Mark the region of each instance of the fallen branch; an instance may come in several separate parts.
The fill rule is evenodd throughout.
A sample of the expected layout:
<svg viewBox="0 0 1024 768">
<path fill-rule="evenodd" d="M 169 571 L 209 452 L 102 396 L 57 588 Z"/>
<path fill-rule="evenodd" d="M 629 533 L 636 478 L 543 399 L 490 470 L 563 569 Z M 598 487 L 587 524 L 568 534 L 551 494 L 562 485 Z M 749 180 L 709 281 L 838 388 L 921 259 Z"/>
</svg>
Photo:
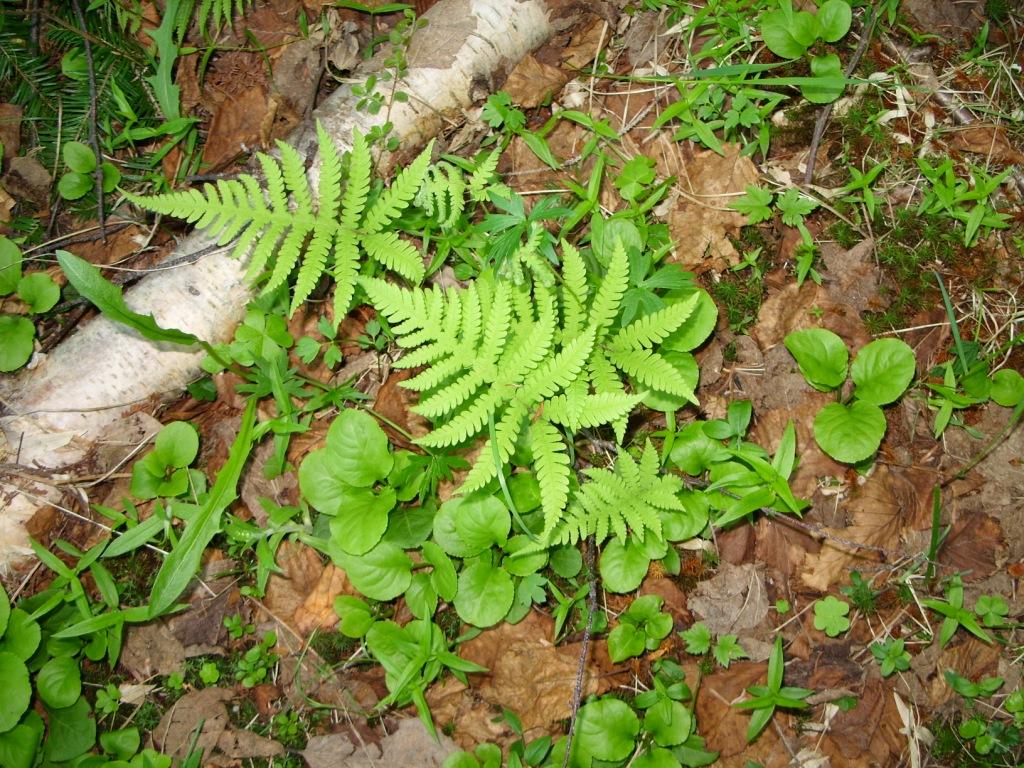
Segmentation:
<svg viewBox="0 0 1024 768">
<path fill-rule="evenodd" d="M 30 470 L 44 469 L 54 472 L 86 460 L 99 440 L 109 438 L 126 416 L 175 395 L 200 374 L 201 352 L 152 344 L 100 315 L 58 346 L 34 369 L 0 383 L 4 412 L 0 425 L 7 439 L 12 460 Z M 400 87 L 409 95 L 408 101 L 394 104 L 387 115 L 404 150 L 420 146 L 437 133 L 448 115 L 457 119 L 483 84 L 490 84 L 551 34 L 544 0 L 442 0 L 425 15 L 429 23 L 415 33 L 408 51 L 409 70 Z M 199 251 L 212 251 L 194 263 L 152 273 L 125 295 L 133 310 L 153 315 L 162 326 L 187 331 L 213 344 L 229 341 L 253 293 L 242 280 L 245 264 L 229 257 L 232 245 L 220 248 L 207 236 L 193 232 L 167 258 L 178 264 Z M 288 139 L 305 159 L 314 186 L 318 175 L 315 123 L 319 121 L 342 150 L 350 148 L 354 129 L 366 133 L 385 118 L 357 111 L 350 86 L 344 86 L 331 95 Z M 40 507 L 16 486 L 0 483 L 0 565 L 29 552 L 24 524 Z M 58 499 L 60 490 L 34 485 L 32 493 Z"/>
</svg>

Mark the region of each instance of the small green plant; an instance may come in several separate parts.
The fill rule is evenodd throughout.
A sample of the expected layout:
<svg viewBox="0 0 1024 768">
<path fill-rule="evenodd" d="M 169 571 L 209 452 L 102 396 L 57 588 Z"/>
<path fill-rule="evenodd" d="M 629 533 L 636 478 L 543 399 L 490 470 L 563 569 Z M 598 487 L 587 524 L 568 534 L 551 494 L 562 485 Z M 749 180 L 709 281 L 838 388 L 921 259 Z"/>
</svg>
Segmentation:
<svg viewBox="0 0 1024 768">
<path fill-rule="evenodd" d="M 767 725 L 777 708 L 797 710 L 805 709 L 809 705 L 804 700 L 814 692 L 803 688 L 783 686 L 784 668 L 784 658 L 781 635 L 777 637 L 768 662 L 767 684 L 752 686 L 746 690 L 754 697 L 735 704 L 737 708 L 753 710 L 746 737 L 748 743 L 757 738 Z"/>
<path fill-rule="evenodd" d="M 837 460 L 852 464 L 867 460 L 876 453 L 886 430 L 886 419 L 881 407 L 899 399 L 913 380 L 916 363 L 913 352 L 906 343 L 896 339 L 881 339 L 871 342 L 860 350 L 852 364 L 848 366 L 849 353 L 843 341 L 831 331 L 818 327 L 793 332 L 786 336 L 784 343 L 797 362 L 801 372 L 811 386 L 825 392 L 840 390 L 849 375 L 854 385 L 852 393 L 842 401 L 827 405 L 817 413 L 814 423 L 815 438 L 821 449 Z"/>
<path fill-rule="evenodd" d="M 824 632 L 830 637 L 836 637 L 850 629 L 851 624 L 848 616 L 850 608 L 849 604 L 828 594 L 824 599 L 816 601 L 814 605 L 814 628 Z"/>
<path fill-rule="evenodd" d="M 1009 613 L 1009 606 L 1001 595 L 980 595 L 975 603 L 974 611 L 981 620 L 984 626 L 991 628 L 1000 628 L 1006 626 L 1006 620 Z"/>
<path fill-rule="evenodd" d="M 889 638 L 883 642 L 874 642 L 870 647 L 871 652 L 880 667 L 880 671 L 883 677 L 888 677 L 895 672 L 907 671 L 910 667 L 910 655 L 905 649 L 904 639 Z"/>
<path fill-rule="evenodd" d="M 992 643 L 992 639 L 978 623 L 974 613 L 964 607 L 964 594 L 962 581 L 959 575 L 955 575 L 947 581 L 945 593 L 947 600 L 941 600 L 930 598 L 922 600 L 923 605 L 944 617 L 939 634 L 940 646 L 945 646 L 961 626 L 981 640 L 986 643 Z"/>
<path fill-rule="evenodd" d="M 183 495 L 189 488 L 190 473 L 188 468 L 198 455 L 199 437 L 195 428 L 187 422 L 177 421 L 165 425 L 156 436 L 154 448 L 134 464 L 132 472 L 131 490 L 133 495 L 141 499 L 152 499 L 160 497 L 172 498 Z"/>
<path fill-rule="evenodd" d="M 255 633 L 255 626 L 245 622 L 240 614 L 232 614 L 223 617 L 223 625 L 227 631 L 229 637 L 233 640 L 239 640 L 246 636 Z"/>
<path fill-rule="evenodd" d="M 817 8 L 816 14 L 805 10 L 794 11 L 791 0 L 779 0 L 779 8 L 765 13 L 760 19 L 760 31 L 766 47 L 782 59 L 802 59 L 812 47 L 820 41 L 831 43 L 837 42 L 847 34 L 851 25 L 852 17 L 850 5 L 842 0 L 827 0 Z M 842 93 L 845 87 L 845 81 L 839 56 L 833 54 L 811 56 L 810 62 L 812 79 L 800 85 L 801 93 L 809 101 L 822 104 L 835 101 Z"/>
<path fill-rule="evenodd" d="M 249 648 L 236 662 L 235 679 L 240 681 L 244 687 L 251 688 L 265 681 L 269 673 L 277 663 L 278 658 L 273 649 L 277 642 L 276 632 L 268 631 L 259 643 Z"/>
<path fill-rule="evenodd" d="M 711 631 L 704 622 L 696 622 L 692 627 L 679 633 L 685 642 L 687 652 L 694 655 L 704 655 L 710 652 L 719 665 L 727 669 L 733 661 L 747 657 L 747 652 L 739 645 L 737 636 L 728 634 L 719 636 L 714 642 Z"/>
<path fill-rule="evenodd" d="M 618 663 L 632 657 L 639 656 L 645 652 L 657 649 L 661 642 L 671 631 L 673 622 L 669 614 L 660 610 L 663 600 L 659 595 L 645 595 L 634 600 L 626 611 L 619 616 L 619 623 L 608 636 L 608 649 L 612 662 Z"/>
<path fill-rule="evenodd" d="M 212 662 L 204 662 L 198 671 L 198 675 L 203 684 L 209 686 L 215 685 L 220 679 L 221 675 L 220 670 L 216 663 Z"/>
<path fill-rule="evenodd" d="M 883 162 L 875 164 L 864 173 L 852 165 L 847 166 L 852 178 L 841 189 L 841 200 L 847 203 L 862 204 L 868 220 L 874 220 L 878 209 L 878 201 L 872 190 L 872 186 L 888 163 Z"/>
<path fill-rule="evenodd" d="M 94 177 L 97 169 L 97 159 L 92 149 L 80 142 L 71 141 L 64 144 L 63 155 L 67 170 L 58 182 L 57 189 L 62 198 L 71 201 L 78 200 L 95 189 Z M 109 162 L 104 161 L 100 167 L 102 182 L 102 189 L 105 195 L 111 193 L 120 183 L 121 175 L 115 166 Z"/>
<path fill-rule="evenodd" d="M 33 314 L 41 314 L 51 310 L 60 298 L 60 289 L 49 275 L 43 272 L 22 273 L 23 259 L 21 251 L 13 241 L 0 235 L 0 297 L 14 294 L 28 305 L 28 311 Z M 26 364 L 31 357 L 34 349 L 35 327 L 32 321 L 25 317 L 17 315 L 0 314 L 0 372 L 14 371 Z"/>
<path fill-rule="evenodd" d="M 876 600 L 880 592 L 874 589 L 869 582 L 865 580 L 859 571 L 852 571 L 850 575 L 850 585 L 839 589 L 861 613 L 872 613 L 876 611 Z"/>
<path fill-rule="evenodd" d="M 917 209 L 918 213 L 944 214 L 964 225 L 963 242 L 965 246 L 974 245 L 979 236 L 987 235 L 992 229 L 1005 229 L 1009 224 L 1010 218 L 1008 214 L 996 211 L 991 205 L 990 198 L 1010 173 L 1010 168 L 995 176 L 989 176 L 982 168 L 971 167 L 972 181 L 956 177 L 954 170 L 953 161 L 948 158 L 933 168 L 924 158 L 918 158 L 917 163 L 922 174 L 930 184 Z"/>
</svg>

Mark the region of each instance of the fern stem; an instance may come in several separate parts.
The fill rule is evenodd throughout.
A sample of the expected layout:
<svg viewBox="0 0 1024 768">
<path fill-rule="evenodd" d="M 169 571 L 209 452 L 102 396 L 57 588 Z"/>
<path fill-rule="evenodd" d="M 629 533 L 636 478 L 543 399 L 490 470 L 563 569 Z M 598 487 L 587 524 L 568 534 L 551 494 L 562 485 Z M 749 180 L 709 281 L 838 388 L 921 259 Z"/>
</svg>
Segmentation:
<svg viewBox="0 0 1024 768">
<path fill-rule="evenodd" d="M 674 444 L 676 433 L 676 415 L 674 411 L 664 411 L 666 422 L 666 429 L 663 444 L 661 462 L 663 467 L 666 465 Z"/>
</svg>

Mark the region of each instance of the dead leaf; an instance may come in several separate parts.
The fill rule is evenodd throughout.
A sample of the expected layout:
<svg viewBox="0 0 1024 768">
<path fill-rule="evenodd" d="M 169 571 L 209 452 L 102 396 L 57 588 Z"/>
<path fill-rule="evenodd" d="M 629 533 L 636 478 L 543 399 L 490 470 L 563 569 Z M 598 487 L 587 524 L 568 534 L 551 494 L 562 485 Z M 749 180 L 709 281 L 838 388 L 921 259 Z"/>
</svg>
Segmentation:
<svg viewBox="0 0 1024 768">
<path fill-rule="evenodd" d="M 581 25 L 577 27 L 578 31 L 573 35 L 562 56 L 564 63 L 572 69 L 580 69 L 595 59 L 600 51 L 599 46 L 609 43 L 609 36 L 606 21 L 595 16 L 591 22 L 585 26 Z"/>
<path fill-rule="evenodd" d="M 750 333 L 765 351 L 781 343 L 788 333 L 805 328 L 822 327 L 831 330 L 845 340 L 850 348 L 857 349 L 871 341 L 858 310 L 841 299 L 837 299 L 828 285 L 819 286 L 809 280 L 799 287 L 793 280 L 787 280 L 780 289 L 769 294 L 759 310 L 758 319 Z"/>
<path fill-rule="evenodd" d="M 879 272 L 873 258 L 874 250 L 874 240 L 866 239 L 849 249 L 844 249 L 833 243 L 824 243 L 821 248 L 821 258 L 825 268 L 823 274 L 826 283 L 832 294 L 859 312 L 878 308 L 880 300 L 879 295 Z"/>
<path fill-rule="evenodd" d="M 254 149 L 258 148 L 263 122 L 268 110 L 268 96 L 264 85 L 247 89 L 242 93 L 219 103 L 214 110 L 210 125 L 208 139 L 203 152 L 203 163 L 213 170 L 217 170 L 230 164 L 240 157 L 247 155 Z"/>
<path fill-rule="evenodd" d="M 21 123 L 23 108 L 17 105 L 3 102 L 0 106 L 0 142 L 3 148 L 3 158 L 8 160 L 16 156 L 20 148 L 21 129 Z"/>
<path fill-rule="evenodd" d="M 893 548 L 899 545 L 899 533 L 903 516 L 893 488 L 890 472 L 886 466 L 878 465 L 874 474 L 869 477 L 864 485 L 855 489 L 842 509 L 851 523 L 844 528 L 833 532 L 834 536 L 826 536 L 819 554 L 809 557 L 805 562 L 801 578 L 806 586 L 824 592 L 838 580 L 845 580 L 851 570 L 864 570 L 878 561 L 878 552 L 871 548 Z"/>
<path fill-rule="evenodd" d="M 352 585 L 344 571 L 332 564 L 327 564 L 313 588 L 298 607 L 293 614 L 293 626 L 300 635 L 307 636 L 315 629 L 330 630 L 337 624 L 339 618 L 333 607 L 335 598 L 342 594 L 357 595 L 358 591 Z"/>
<path fill-rule="evenodd" d="M 1024 163 L 1024 154 L 1012 145 L 1003 126 L 977 124 L 958 128 L 950 141 L 950 148 L 985 156 L 999 165 L 1015 165 Z"/>
<path fill-rule="evenodd" d="M 458 746 L 448 737 L 442 734 L 435 740 L 417 718 L 400 720 L 395 729 L 374 743 L 353 743 L 353 738 L 346 732 L 314 736 L 310 738 L 302 755 L 310 768 L 378 768 L 382 766 L 402 766 L 430 768 L 441 766 L 449 755 L 458 750 Z"/>
<path fill-rule="evenodd" d="M 752 564 L 739 565 L 723 562 L 718 572 L 712 579 L 700 582 L 689 600 L 689 608 L 700 616 L 714 635 L 747 633 L 759 625 L 768 613 L 768 602 L 763 572 L 760 566 Z"/>
<path fill-rule="evenodd" d="M 186 657 L 184 645 L 176 638 L 164 622 L 128 627 L 121 657 L 121 665 L 137 680 L 146 680 L 155 675 L 165 675 L 181 670 Z"/>
<path fill-rule="evenodd" d="M 284 541 L 278 551 L 277 562 L 283 573 L 271 575 L 268 584 L 264 604 L 271 614 L 301 634 L 307 634 L 316 628 L 329 629 L 337 623 L 338 618 L 333 609 L 333 599 L 340 594 L 355 594 L 345 573 L 332 564 L 324 565 L 319 555 L 311 548 L 303 544 Z"/>
<path fill-rule="evenodd" d="M 207 755 L 218 743 L 221 736 L 229 726 L 230 722 L 225 702 L 233 698 L 233 691 L 226 689 L 214 687 L 188 692 L 165 712 L 152 736 L 155 748 L 164 753 L 182 759 L 189 753 L 195 731 L 199 728 L 199 734 L 195 744 L 196 749 L 202 749 Z"/>
<path fill-rule="evenodd" d="M 9 195 L 4 187 L 0 184 L 0 221 L 8 223 L 11 219 L 11 214 L 17 202 L 14 198 Z"/>
<path fill-rule="evenodd" d="M 696 713 L 700 732 L 707 740 L 707 749 L 720 752 L 721 762 L 716 764 L 728 765 L 726 759 L 737 756 L 741 758 L 732 765 L 743 765 L 745 760 L 755 760 L 767 768 L 771 765 L 780 768 L 788 762 L 788 755 L 781 763 L 778 758 L 785 753 L 785 749 L 780 743 L 774 728 L 768 727 L 751 746 L 746 743 L 745 736 L 749 725 L 750 713 L 732 706 L 735 702 L 743 698 L 745 689 L 756 684 L 763 683 L 767 668 L 765 663 L 735 662 L 726 670 L 718 670 L 702 679 L 700 695 L 697 699 Z M 765 762 L 773 756 L 773 762 Z M 775 717 L 783 719 L 778 712 Z"/>
<path fill-rule="evenodd" d="M 220 735 L 217 742 L 217 749 L 221 754 L 213 758 L 221 757 L 219 764 L 226 765 L 229 760 L 234 764 L 239 760 L 257 758 L 271 758 L 285 754 L 284 748 L 279 742 L 259 735 L 248 730 L 229 730 L 225 729 Z"/>
<path fill-rule="evenodd" d="M 308 113 L 315 98 L 320 77 L 322 33 L 305 39 L 295 41 L 285 46 L 273 66 L 273 88 L 292 113 L 300 117 Z"/>
<path fill-rule="evenodd" d="M 0 182 L 8 193 L 14 198 L 29 201 L 41 206 L 46 203 L 52 181 L 50 174 L 34 157 L 26 156 L 18 156 L 10 159 L 7 170 Z"/>
<path fill-rule="evenodd" d="M 900 732 L 902 724 L 893 696 L 892 684 L 874 678 L 868 682 L 860 693 L 856 706 L 847 711 L 838 711 L 832 719 L 818 748 L 831 758 L 831 765 L 855 768 L 871 768 L 875 766 L 896 765 L 906 746 L 906 739 Z"/>
<path fill-rule="evenodd" d="M 415 449 L 414 444 L 409 441 L 407 437 L 390 426 L 389 422 L 397 425 L 415 438 L 422 437 L 430 430 L 430 422 L 423 417 L 411 411 L 410 407 L 416 404 L 417 395 L 410 390 L 400 386 L 400 383 L 412 377 L 417 372 L 409 369 L 401 369 L 392 371 L 378 391 L 374 404 L 374 411 L 385 418 L 381 425 L 392 443 L 408 450 Z"/>
<path fill-rule="evenodd" d="M 739 255 L 728 236 L 738 234 L 740 228 L 747 223 L 747 216 L 728 208 L 729 203 L 758 180 L 758 172 L 750 158 L 739 154 L 741 149 L 738 145 L 725 145 L 725 155 L 721 156 L 710 150 L 698 152 L 679 171 L 678 192 L 673 209 L 668 213 L 668 225 L 676 247 L 669 260 L 680 265 L 685 269 L 702 273 L 710 269 L 722 270 L 739 261 Z"/>
<path fill-rule="evenodd" d="M 509 75 L 503 87 L 510 97 L 513 103 L 523 108 L 532 109 L 540 106 L 550 101 L 568 80 L 568 75 L 558 68 L 540 62 L 532 55 L 528 55 L 520 61 Z"/>
</svg>

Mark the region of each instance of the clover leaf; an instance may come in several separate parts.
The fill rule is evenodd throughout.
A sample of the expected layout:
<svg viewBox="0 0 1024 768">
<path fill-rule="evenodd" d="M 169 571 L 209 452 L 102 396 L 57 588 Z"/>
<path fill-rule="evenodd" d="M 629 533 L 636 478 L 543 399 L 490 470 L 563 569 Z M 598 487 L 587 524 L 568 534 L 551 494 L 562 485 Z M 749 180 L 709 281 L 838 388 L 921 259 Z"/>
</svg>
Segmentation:
<svg viewBox="0 0 1024 768">
<path fill-rule="evenodd" d="M 848 603 L 831 595 L 815 602 L 814 609 L 814 625 L 816 629 L 823 631 L 830 637 L 836 637 L 850 628 L 850 622 L 848 618 L 850 607 Z"/>
<path fill-rule="evenodd" d="M 974 611 L 986 627 L 1000 627 L 1005 624 L 1005 620 L 1009 613 L 1009 607 L 1004 599 L 998 595 L 980 595 L 975 604 Z"/>
</svg>

